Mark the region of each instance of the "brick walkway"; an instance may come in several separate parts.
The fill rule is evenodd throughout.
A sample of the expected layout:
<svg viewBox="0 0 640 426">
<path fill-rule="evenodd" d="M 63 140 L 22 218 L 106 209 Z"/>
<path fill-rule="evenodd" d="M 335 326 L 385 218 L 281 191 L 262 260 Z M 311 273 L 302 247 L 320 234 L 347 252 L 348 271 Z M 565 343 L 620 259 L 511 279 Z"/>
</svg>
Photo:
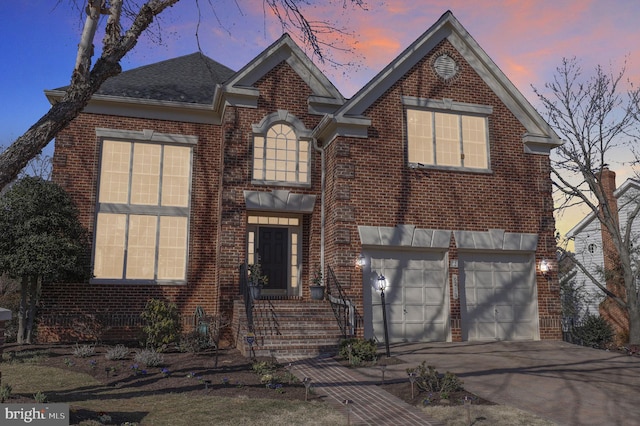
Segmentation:
<svg viewBox="0 0 640 426">
<path fill-rule="evenodd" d="M 310 378 L 313 391 L 328 396 L 328 401 L 345 413 L 351 425 L 420 425 L 443 426 L 442 423 L 429 418 L 419 409 L 406 403 L 400 399 L 381 389 L 375 382 L 353 370 L 342 366 L 331 357 L 296 360 L 290 360 L 282 359 L 278 361 L 285 363 L 292 362 L 292 371 L 301 381 L 306 377 Z M 344 403 L 348 400 L 349 404 Z"/>
</svg>

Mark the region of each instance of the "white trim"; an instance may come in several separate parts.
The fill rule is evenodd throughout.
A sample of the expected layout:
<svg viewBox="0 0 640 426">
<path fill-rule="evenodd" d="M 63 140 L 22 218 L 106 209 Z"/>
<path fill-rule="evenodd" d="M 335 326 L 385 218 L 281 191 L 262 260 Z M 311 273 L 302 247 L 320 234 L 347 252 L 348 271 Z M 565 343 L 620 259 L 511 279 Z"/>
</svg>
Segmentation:
<svg viewBox="0 0 640 426">
<path fill-rule="evenodd" d="M 480 115 L 487 116 L 493 113 L 493 106 L 487 105 L 464 103 L 451 100 L 446 98 L 441 100 L 408 96 L 402 96 L 402 101 L 403 105 L 416 108 L 422 108 L 432 110 L 441 110 L 446 112 L 451 111 L 459 113 Z"/>
<path fill-rule="evenodd" d="M 167 144 L 175 144 L 196 145 L 198 141 L 198 136 L 192 136 L 177 134 L 160 133 L 153 130 L 145 129 L 142 131 L 122 130 L 103 128 L 95 128 L 97 138 L 107 139 L 111 138 L 118 139 L 123 139 L 132 142 L 142 142 L 146 141 Z"/>
</svg>

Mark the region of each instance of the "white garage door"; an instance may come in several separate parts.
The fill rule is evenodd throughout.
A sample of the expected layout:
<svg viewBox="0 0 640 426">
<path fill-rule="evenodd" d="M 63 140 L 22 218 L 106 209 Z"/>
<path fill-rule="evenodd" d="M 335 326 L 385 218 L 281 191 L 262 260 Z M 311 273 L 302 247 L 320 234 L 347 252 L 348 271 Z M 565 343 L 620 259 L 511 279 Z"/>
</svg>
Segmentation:
<svg viewBox="0 0 640 426">
<path fill-rule="evenodd" d="M 530 340 L 538 338 L 537 296 L 535 284 L 535 267 L 532 255 L 526 254 L 497 255 L 493 254 L 461 254 L 459 259 L 462 330 L 462 339 L 472 341 L 495 340 Z"/>
<path fill-rule="evenodd" d="M 384 341 L 383 321 L 380 292 L 375 290 L 376 277 L 381 274 L 386 278 L 388 287 L 385 293 L 389 338 L 389 342 L 411 342 L 446 341 L 448 334 L 449 305 L 448 301 L 445 256 L 444 252 L 428 253 L 391 251 L 387 252 L 371 252 L 370 274 L 365 277 L 369 291 L 368 298 L 371 302 L 369 306 L 371 310 L 373 333 L 380 341 Z"/>
</svg>

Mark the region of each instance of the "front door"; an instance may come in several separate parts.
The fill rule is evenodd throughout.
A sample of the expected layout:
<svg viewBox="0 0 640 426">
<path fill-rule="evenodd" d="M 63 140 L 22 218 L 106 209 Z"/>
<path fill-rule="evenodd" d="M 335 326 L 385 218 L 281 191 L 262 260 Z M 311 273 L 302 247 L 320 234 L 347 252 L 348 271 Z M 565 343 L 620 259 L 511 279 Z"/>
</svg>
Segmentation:
<svg viewBox="0 0 640 426">
<path fill-rule="evenodd" d="M 263 227 L 259 227 L 258 244 L 257 249 L 263 274 L 268 277 L 268 285 L 262 290 L 267 294 L 286 294 L 287 290 L 288 276 L 288 228 Z"/>
</svg>

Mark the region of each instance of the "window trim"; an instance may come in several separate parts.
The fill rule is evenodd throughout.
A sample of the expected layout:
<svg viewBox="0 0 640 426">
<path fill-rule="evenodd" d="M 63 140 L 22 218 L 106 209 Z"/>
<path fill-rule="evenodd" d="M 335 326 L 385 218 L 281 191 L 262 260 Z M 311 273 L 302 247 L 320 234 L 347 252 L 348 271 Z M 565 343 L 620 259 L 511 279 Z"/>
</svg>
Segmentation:
<svg viewBox="0 0 640 426">
<path fill-rule="evenodd" d="M 409 167 L 415 169 L 422 168 L 479 173 L 492 173 L 491 166 L 489 124 L 489 117 L 493 112 L 493 107 L 489 105 L 473 104 L 458 102 L 446 98 L 441 100 L 414 97 L 410 96 L 402 96 L 402 101 L 404 108 L 403 117 L 405 134 L 406 162 Z M 421 111 L 434 113 L 432 116 L 435 120 L 435 113 L 441 113 L 456 115 L 458 119 L 459 130 L 460 134 L 459 141 L 460 152 L 464 157 L 464 142 L 462 138 L 462 120 L 464 116 L 479 117 L 485 119 L 485 141 L 487 164 L 487 168 L 481 168 L 418 163 L 409 161 L 409 147 L 407 114 L 409 110 Z M 435 144 L 434 140 L 433 155 L 436 155 Z"/>
<path fill-rule="evenodd" d="M 266 116 L 257 124 L 252 124 L 252 137 L 251 144 L 252 148 L 251 177 L 251 183 L 254 185 L 300 187 L 306 188 L 311 187 L 312 161 L 313 152 L 312 145 L 313 144 L 312 131 L 306 128 L 303 122 L 294 115 L 285 110 L 279 110 Z M 306 182 L 300 181 L 289 181 L 258 179 L 254 179 L 256 144 L 256 137 L 262 138 L 265 145 L 269 129 L 278 124 L 285 124 L 291 128 L 296 136 L 297 149 L 296 150 L 296 157 L 299 158 L 300 150 L 300 142 L 304 141 L 308 143 L 308 149 L 307 153 L 308 159 L 307 165 L 308 169 Z M 301 160 L 297 160 L 298 166 Z"/>
<path fill-rule="evenodd" d="M 158 249 L 160 230 L 160 220 L 161 216 L 174 217 L 186 217 L 185 269 L 184 279 L 129 279 L 125 277 L 119 278 L 99 278 L 93 277 L 89 280 L 91 284 L 147 285 L 186 285 L 188 281 L 192 200 L 193 182 L 194 176 L 193 169 L 194 155 L 193 148 L 198 142 L 198 136 L 161 133 L 146 129 L 142 131 L 120 130 L 114 129 L 96 128 L 98 151 L 97 183 L 95 195 L 96 205 L 93 223 L 93 234 L 91 258 L 91 264 L 93 269 L 96 259 L 97 227 L 99 213 L 129 215 L 148 215 L 157 218 L 154 275 L 157 275 L 159 254 Z M 102 160 L 104 141 L 124 142 L 130 143 L 132 151 L 135 143 L 145 143 L 166 146 L 182 146 L 190 148 L 188 189 L 186 207 L 169 206 L 164 207 L 159 205 L 151 206 L 99 202 L 99 196 L 101 181 Z M 129 223 L 127 219 L 125 244 L 129 237 Z M 126 247 L 123 268 L 123 276 L 126 272 L 126 260 Z M 131 170 L 129 170 L 129 192 L 131 188 Z M 160 166 L 162 169 L 162 158 Z"/>
</svg>

